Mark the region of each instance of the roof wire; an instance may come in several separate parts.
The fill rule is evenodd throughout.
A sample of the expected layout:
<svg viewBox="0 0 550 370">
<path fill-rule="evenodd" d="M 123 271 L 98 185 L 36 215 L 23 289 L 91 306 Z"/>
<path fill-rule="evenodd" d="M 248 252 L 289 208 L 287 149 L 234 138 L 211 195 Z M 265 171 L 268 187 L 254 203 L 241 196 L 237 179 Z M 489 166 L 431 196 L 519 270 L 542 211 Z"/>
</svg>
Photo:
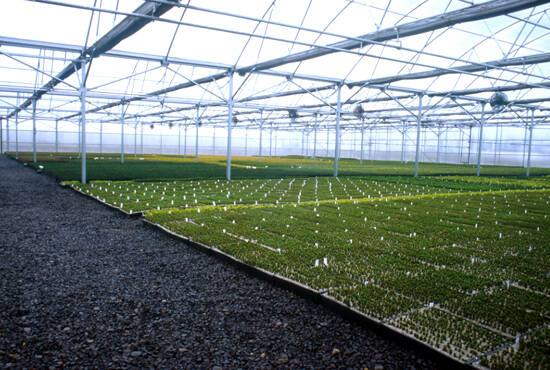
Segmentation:
<svg viewBox="0 0 550 370">
<path fill-rule="evenodd" d="M 115 26 L 116 20 L 118 13 L 119 4 L 119 0 L 117 0 L 116 3 L 115 11 L 113 19 L 113 27 Z"/>
<path fill-rule="evenodd" d="M 312 3 L 312 0 L 310 0 L 305 11 L 298 29 L 296 30 L 296 34 L 294 38 L 294 40 L 291 44 L 288 49 L 288 54 L 291 54 L 292 50 L 294 47 L 300 32 L 301 31 L 304 24 L 305 20 L 307 16 Z"/>
<path fill-rule="evenodd" d="M 92 9 L 89 23 L 85 41 L 84 46 L 84 50 L 88 49 L 87 48 L 90 33 L 93 19 L 95 12 L 95 11 L 97 0 L 94 0 L 94 2 L 93 9 Z"/>
<path fill-rule="evenodd" d="M 261 20 L 264 20 L 269 12 L 269 16 L 268 20 L 271 20 L 271 18 L 276 0 L 273 0 L 266 10 L 262 16 Z M 240 91 L 248 81 L 252 74 L 246 74 L 245 78 L 237 88 L 233 94 L 233 100 Z M 249 36 L 238 57 L 234 64 L 235 68 L 252 38 L 252 36 Z M 256 63 L 263 47 L 264 38 L 261 39 L 260 47 L 258 51 Z M 256 24 L 252 33 L 255 33 L 257 29 L 258 29 L 262 22 L 259 20 Z M 266 24 L 266 27 L 264 31 L 264 36 L 265 36 L 269 24 Z M 257 85 L 255 83 L 254 87 Z"/>
<path fill-rule="evenodd" d="M 96 38 L 98 37 L 99 33 L 100 24 L 101 14 L 103 12 L 99 12 L 98 15 L 97 21 L 96 34 Z M 100 2 L 99 7 L 102 8 L 102 6 L 103 0 L 100 0 Z"/>
<path fill-rule="evenodd" d="M 346 3 L 339 12 L 333 17 L 323 29 L 322 32 L 325 32 L 333 23 L 347 8 L 351 3 L 351 2 Z M 303 62 L 304 61 L 299 61 L 293 73 L 296 73 L 299 68 Z M 316 44 L 319 39 L 321 38 L 322 34 L 321 32 L 315 39 L 312 44 Z"/>
</svg>

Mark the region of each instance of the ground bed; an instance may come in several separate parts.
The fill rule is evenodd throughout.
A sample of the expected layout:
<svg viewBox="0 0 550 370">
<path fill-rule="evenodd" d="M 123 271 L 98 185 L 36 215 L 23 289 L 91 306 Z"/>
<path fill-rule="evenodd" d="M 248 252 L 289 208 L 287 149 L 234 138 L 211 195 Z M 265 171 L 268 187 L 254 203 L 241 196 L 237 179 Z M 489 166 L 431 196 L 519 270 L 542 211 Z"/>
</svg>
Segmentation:
<svg viewBox="0 0 550 370">
<path fill-rule="evenodd" d="M 0 303 L 0 361 L 3 365 L 47 367 L 59 365 L 113 367 L 153 366 L 176 367 L 268 367 L 273 366 L 374 368 L 377 364 L 389 368 L 428 368 L 436 365 L 420 355 L 355 324 L 347 321 L 317 305 L 239 271 L 143 225 L 141 221 L 124 217 L 91 200 L 80 197 L 69 189 L 62 189 L 53 180 L 2 156 L 0 162 L 0 203 L 2 210 L 0 225 L 0 269 L 2 297 Z"/>
</svg>

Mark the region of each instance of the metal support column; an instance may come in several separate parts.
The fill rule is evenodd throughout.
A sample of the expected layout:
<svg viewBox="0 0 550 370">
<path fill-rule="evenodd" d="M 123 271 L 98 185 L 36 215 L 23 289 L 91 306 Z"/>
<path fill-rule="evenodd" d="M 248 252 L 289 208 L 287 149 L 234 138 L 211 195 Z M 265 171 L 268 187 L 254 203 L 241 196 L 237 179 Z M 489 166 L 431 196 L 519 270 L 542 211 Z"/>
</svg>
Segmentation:
<svg viewBox="0 0 550 370">
<path fill-rule="evenodd" d="M 273 157 L 272 156 L 272 145 L 273 129 L 273 122 L 271 122 L 270 127 L 270 136 L 269 153 L 269 158 Z"/>
<path fill-rule="evenodd" d="M 445 138 L 443 148 L 444 155 L 445 154 L 448 152 L 448 137 L 449 129 L 448 127 L 445 131 Z"/>
<path fill-rule="evenodd" d="M 415 160 L 414 171 L 414 176 L 417 177 L 418 175 L 419 156 L 420 148 L 421 123 L 422 113 L 422 94 L 418 94 L 419 101 L 418 110 L 417 121 L 417 125 L 416 146 Z"/>
<path fill-rule="evenodd" d="M 33 139 L 33 162 L 35 163 L 37 162 L 36 145 L 36 99 L 33 99 L 32 104 L 32 111 L 33 131 L 33 135 L 32 133 Z"/>
<path fill-rule="evenodd" d="M 212 129 L 212 155 L 215 155 L 215 151 L 216 145 L 215 140 L 216 142 L 215 131 L 215 126 L 213 126 Z"/>
<path fill-rule="evenodd" d="M 99 141 L 99 153 L 102 154 L 103 152 L 103 122 L 100 122 L 100 126 Z"/>
<path fill-rule="evenodd" d="M 301 155 L 303 158 L 305 151 L 305 135 L 304 131 L 302 131 L 302 135 L 301 148 Z"/>
<path fill-rule="evenodd" d="M 502 145 L 502 139 L 504 128 L 504 126 L 502 126 L 500 132 L 498 142 L 498 150 L 497 159 L 497 163 L 501 163 Z"/>
<path fill-rule="evenodd" d="M 327 127 L 326 144 L 326 156 L 328 159 L 329 155 L 329 147 L 330 131 L 327 123 L 326 129 Z"/>
<path fill-rule="evenodd" d="M 121 114 L 120 118 L 121 130 L 121 163 L 124 164 L 124 105 L 125 104 L 121 105 Z"/>
<path fill-rule="evenodd" d="M 82 74 L 81 81 L 80 97 L 81 101 L 81 181 L 84 185 L 87 181 L 86 176 L 86 93 L 87 93 L 85 85 L 86 77 L 86 65 L 84 59 L 81 63 L 81 70 Z"/>
<path fill-rule="evenodd" d="M 181 124 L 178 124 L 178 155 L 181 155 Z"/>
<path fill-rule="evenodd" d="M 526 176 L 530 176 L 531 155 L 532 151 L 532 143 L 534 124 L 534 109 L 531 109 L 531 121 L 529 127 L 529 135 L 528 152 L 527 159 Z"/>
<path fill-rule="evenodd" d="M 472 141 L 472 125 L 470 125 L 469 128 L 469 136 L 468 151 L 467 164 L 470 164 L 471 149 Z"/>
<path fill-rule="evenodd" d="M 162 122 L 159 126 L 159 130 L 160 146 L 160 154 L 163 154 L 163 127 Z"/>
<path fill-rule="evenodd" d="M 440 147 L 441 129 L 441 125 L 438 125 L 437 140 L 436 158 L 436 163 L 439 163 L 440 161 Z"/>
<path fill-rule="evenodd" d="M 425 129 L 421 132 L 423 140 L 422 147 L 422 160 L 423 162 L 427 161 L 426 157 L 427 147 L 427 133 L 428 133 L 426 129 Z"/>
<path fill-rule="evenodd" d="M 364 154 L 364 117 L 361 117 L 361 132 L 360 151 L 360 164 L 364 163 L 363 162 Z"/>
<path fill-rule="evenodd" d="M 15 154 L 17 160 L 19 156 L 19 147 L 18 128 L 18 113 L 20 112 L 17 112 L 15 116 L 15 143 L 16 147 Z M 56 121 L 56 126 L 57 124 L 57 119 Z"/>
<path fill-rule="evenodd" d="M 389 139 L 390 135 L 390 126 L 387 126 L 386 131 L 386 158 L 391 158 L 391 155 L 389 155 L 390 151 Z"/>
<path fill-rule="evenodd" d="M 233 70 L 229 74 L 229 82 L 228 90 L 229 88 L 228 99 L 228 118 L 227 125 L 228 129 L 227 134 L 227 154 L 226 173 L 227 180 L 231 180 L 231 159 L 232 141 L 231 143 L 232 136 L 233 114 Z"/>
<path fill-rule="evenodd" d="M 483 129 L 485 121 L 485 103 L 481 103 L 481 111 L 480 128 L 479 137 L 478 152 L 477 165 L 476 176 L 480 176 L 480 171 L 481 157 L 482 149 L 483 133 Z"/>
<path fill-rule="evenodd" d="M 20 158 L 19 157 L 19 146 L 18 127 L 18 116 L 19 112 L 17 112 L 15 116 L 15 130 L 16 150 L 16 159 Z M 17 100 L 16 100 L 18 107 L 19 105 L 19 91 L 17 94 Z M 57 125 L 57 120 L 56 123 Z"/>
<path fill-rule="evenodd" d="M 276 158 L 277 155 L 277 143 L 278 135 L 278 131 L 279 130 L 275 129 L 274 137 L 274 141 L 273 154 Z"/>
<path fill-rule="evenodd" d="M 354 127 L 352 132 L 351 133 L 352 152 L 351 157 L 354 158 L 357 151 L 357 140 L 355 140 L 355 135 L 357 131 L 358 130 Z"/>
<path fill-rule="evenodd" d="M 317 135 L 318 123 L 317 118 L 318 116 L 319 115 L 315 114 L 315 119 L 314 134 L 313 153 L 313 161 L 314 165 L 316 163 L 317 147 Z"/>
<path fill-rule="evenodd" d="M 195 124 L 196 128 L 195 143 L 195 163 L 198 163 L 198 156 L 199 136 L 199 112 L 199 105 L 197 105 L 196 108 L 196 117 Z"/>
<path fill-rule="evenodd" d="M 3 131 L 2 122 L 2 118 L 0 118 L 0 154 L 2 154 L 4 153 L 3 142 Z"/>
<path fill-rule="evenodd" d="M 372 124 L 369 129 L 369 155 L 368 159 L 370 160 L 374 160 L 374 159 L 372 155 L 372 146 L 373 148 L 372 133 L 373 129 Z"/>
<path fill-rule="evenodd" d="M 140 123 L 140 153 L 143 154 L 144 154 L 143 136 L 143 123 Z"/>
<path fill-rule="evenodd" d="M 307 158 L 309 155 L 309 132 L 307 131 L 305 131 L 305 147 L 304 145 L 305 151 L 305 157 Z"/>
<path fill-rule="evenodd" d="M 55 153 L 58 153 L 58 120 L 56 120 L 55 123 Z"/>
<path fill-rule="evenodd" d="M 524 135 L 522 143 L 522 167 L 526 168 L 526 160 L 527 140 L 527 136 L 529 128 L 529 124 L 525 124 Z"/>
<path fill-rule="evenodd" d="M 402 122 L 403 128 L 402 126 L 401 145 L 401 158 L 400 162 L 403 163 L 404 163 L 405 151 L 405 141 L 406 129 L 406 125 L 405 121 Z"/>
<path fill-rule="evenodd" d="M 82 149 L 81 142 L 81 116 L 77 124 L 77 129 L 78 135 L 77 133 L 78 139 L 78 146 L 77 151 L 79 160 L 81 157 L 81 147 Z"/>
<path fill-rule="evenodd" d="M 137 128 L 138 124 L 136 123 L 135 122 L 134 133 L 134 157 L 137 157 Z"/>
<path fill-rule="evenodd" d="M 260 128 L 259 147 L 259 162 L 263 161 L 262 160 L 262 142 L 263 124 L 263 111 L 260 111 Z"/>
<path fill-rule="evenodd" d="M 11 151 L 10 150 L 10 145 L 9 128 L 9 119 L 10 118 L 6 117 L 6 144 L 7 152 Z"/>
<path fill-rule="evenodd" d="M 459 163 L 462 163 L 463 144 L 463 129 L 461 128 L 459 128 L 460 135 L 459 136 Z"/>
<path fill-rule="evenodd" d="M 187 134 L 188 126 L 189 125 L 185 124 L 184 129 L 184 150 L 183 154 L 184 158 L 186 157 L 187 153 Z"/>
<path fill-rule="evenodd" d="M 494 149 L 494 153 L 493 164 L 496 165 L 497 163 L 497 158 L 498 144 L 499 130 L 499 126 L 497 122 L 496 127 L 495 138 Z"/>
<path fill-rule="evenodd" d="M 248 127 L 245 127 L 245 141 L 244 154 L 246 158 L 247 155 L 247 149 L 248 133 Z"/>
<path fill-rule="evenodd" d="M 336 119 L 335 142 L 335 146 L 334 167 L 333 176 L 336 177 L 338 176 L 338 163 L 340 155 L 340 127 L 341 105 L 341 85 L 338 85 L 337 92 L 337 104 Z"/>
</svg>

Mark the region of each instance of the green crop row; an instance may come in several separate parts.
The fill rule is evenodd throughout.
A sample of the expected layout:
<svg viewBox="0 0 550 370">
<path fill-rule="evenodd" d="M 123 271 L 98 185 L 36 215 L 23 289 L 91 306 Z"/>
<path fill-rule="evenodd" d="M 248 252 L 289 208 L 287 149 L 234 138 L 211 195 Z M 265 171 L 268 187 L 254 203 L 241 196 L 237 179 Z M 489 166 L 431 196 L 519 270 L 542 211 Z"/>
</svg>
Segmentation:
<svg viewBox="0 0 550 370">
<path fill-rule="evenodd" d="M 550 239 L 550 220 L 548 216 L 550 191 L 516 191 L 453 193 L 444 192 L 414 196 L 397 194 L 393 197 L 317 201 L 253 206 L 249 205 L 209 206 L 148 212 L 146 217 L 179 233 L 232 254 L 246 262 L 283 275 L 329 294 L 351 306 L 401 329 L 459 358 L 466 360 L 478 356 L 520 334 L 550 323 L 548 274 L 550 270 L 548 243 Z"/>
<path fill-rule="evenodd" d="M 485 356 L 482 358 L 481 365 L 495 369 L 548 369 L 550 362 L 550 326 L 545 326 L 538 330 L 532 331 L 523 336 L 518 338 L 517 342 L 513 345 L 501 351 L 498 351 L 490 356 Z"/>
<path fill-rule="evenodd" d="M 209 156 L 201 155 L 197 164 L 194 156 L 140 154 L 136 156 L 126 153 L 124 165 L 122 164 L 118 153 L 103 154 L 95 153 L 87 153 L 87 174 L 89 180 L 134 180 L 149 181 L 181 179 L 211 179 L 224 177 L 226 160 L 225 156 Z M 232 179 L 292 177 L 331 176 L 333 171 L 333 158 L 317 158 L 316 163 L 309 157 L 291 156 L 287 157 L 263 157 L 261 162 L 257 157 L 232 157 Z M 19 152 L 19 158 L 34 167 L 42 166 L 46 172 L 66 181 L 81 179 L 81 161 L 78 153 L 38 153 L 38 163 L 32 163 L 33 154 L 28 152 Z M 357 159 L 339 159 L 339 176 L 395 175 L 412 176 L 415 164 L 411 162 L 402 163 L 395 161 L 364 161 L 361 165 Z M 473 176 L 476 172 L 476 166 L 472 165 L 429 163 L 421 163 L 419 167 L 420 174 L 424 176 L 439 175 L 452 175 Z M 487 176 L 522 176 L 526 173 L 524 167 L 511 167 L 483 165 L 481 173 Z M 550 170 L 546 168 L 531 168 L 531 175 L 548 175 Z"/>
<path fill-rule="evenodd" d="M 500 181 L 494 185 L 482 182 L 462 182 L 456 179 L 389 177 L 346 177 L 340 178 L 314 177 L 307 178 L 253 179 L 228 181 L 224 180 L 202 180 L 159 182 L 116 181 L 94 181 L 88 184 L 81 184 L 77 182 L 66 182 L 72 186 L 92 196 L 131 212 L 179 207 L 192 207 L 202 205 L 229 204 L 264 204 L 296 202 L 298 203 L 315 201 L 409 196 L 455 192 L 484 191 L 523 188 L 528 188 L 527 183 L 521 186 L 515 184 L 512 178 L 508 184 Z"/>
<path fill-rule="evenodd" d="M 550 324 L 550 250 L 547 245 L 550 238 L 550 191 L 546 190 L 546 179 L 529 180 L 513 178 L 484 179 L 385 177 L 329 177 L 231 180 L 204 180 L 157 182 L 127 182 L 96 181 L 86 185 L 70 183 L 74 188 L 129 211 L 145 210 L 147 218 L 191 239 L 220 249 L 246 262 L 303 283 L 408 333 L 463 360 L 484 356 L 486 352 L 536 329 Z M 495 363 L 511 357 L 494 355 L 488 358 Z"/>
</svg>

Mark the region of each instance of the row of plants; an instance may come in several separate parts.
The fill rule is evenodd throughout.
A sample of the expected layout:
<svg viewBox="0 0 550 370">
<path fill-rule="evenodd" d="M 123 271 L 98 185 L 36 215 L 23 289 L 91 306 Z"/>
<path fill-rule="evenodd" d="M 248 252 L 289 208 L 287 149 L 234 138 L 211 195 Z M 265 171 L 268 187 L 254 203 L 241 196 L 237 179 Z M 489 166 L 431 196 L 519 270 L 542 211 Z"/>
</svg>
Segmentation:
<svg viewBox="0 0 550 370">
<path fill-rule="evenodd" d="M 486 184 L 494 186 L 499 186 L 510 189 L 511 188 L 550 188 L 550 175 L 545 176 L 542 176 L 526 178 L 522 177 L 514 177 L 506 176 L 508 177 L 498 176 L 491 177 L 481 176 L 446 176 L 432 177 L 435 179 L 440 179 L 452 182 L 456 181 L 479 184 Z"/>
<path fill-rule="evenodd" d="M 407 332 L 437 348 L 439 348 L 453 356 L 467 361 L 483 355 L 487 352 L 509 342 L 511 338 L 494 331 L 490 330 L 471 321 L 458 316 L 434 306 L 435 307 L 426 307 L 409 313 L 392 320 L 390 324 Z M 431 328 L 437 327 L 436 332 Z"/>
<path fill-rule="evenodd" d="M 208 206 L 147 212 L 147 218 L 193 239 L 221 249 L 247 262 L 288 277 L 334 296 L 338 299 L 377 318 L 399 327 L 422 340 L 463 359 L 478 355 L 509 337 L 549 323 L 548 275 L 550 268 L 547 244 L 550 239 L 550 221 L 547 216 L 550 192 L 542 190 L 530 191 L 506 191 L 463 193 L 425 193 L 421 195 L 320 201 L 254 206 L 244 205 Z M 460 322 L 470 324 L 461 335 L 451 333 Z M 411 323 L 421 322 L 421 330 Z"/>
<path fill-rule="evenodd" d="M 483 356 L 480 362 L 482 366 L 490 367 L 492 369 L 548 369 L 550 362 L 550 326 L 546 326 L 529 332 L 525 335 L 518 337 L 514 345 L 506 347 L 489 355 Z"/>
<path fill-rule="evenodd" d="M 139 154 L 137 156 L 127 153 L 125 157 L 125 163 L 121 164 L 119 153 L 100 154 L 88 153 L 87 170 L 88 180 L 133 180 L 150 181 L 182 179 L 224 178 L 226 160 L 225 156 L 215 156 L 199 155 L 199 163 L 195 163 L 195 155 L 173 155 Z M 232 157 L 232 179 L 253 178 L 303 177 L 318 176 L 331 176 L 333 171 L 333 158 L 318 158 L 314 164 L 311 157 L 264 157 L 260 163 L 259 157 Z M 34 154 L 27 152 L 19 152 L 19 158 L 34 167 L 42 166 L 45 171 L 61 179 L 77 181 L 81 179 L 81 165 L 78 153 L 37 153 L 38 161 L 35 165 L 32 161 Z M 397 161 L 364 161 L 361 165 L 358 160 L 348 159 L 340 159 L 339 164 L 339 176 L 395 175 L 408 176 L 413 175 L 414 163 L 409 162 L 403 163 Z M 422 163 L 419 167 L 420 174 L 424 176 L 439 175 L 454 175 L 471 176 L 476 174 L 476 166 L 457 164 Z M 526 173 L 523 167 L 486 166 L 482 167 L 481 173 L 486 176 L 522 176 Z M 535 176 L 550 174 L 550 168 L 531 168 L 531 174 Z"/>
<path fill-rule="evenodd" d="M 337 199 L 358 199 L 380 197 L 414 196 L 420 194 L 499 190 L 506 186 L 513 188 L 522 187 L 514 184 L 514 179 L 510 179 L 510 184 L 499 182 L 495 185 L 489 184 L 434 178 L 380 177 L 345 177 L 341 178 L 323 177 L 305 178 L 251 179 L 230 181 L 217 179 L 211 180 L 172 181 L 168 182 L 110 181 L 95 181 L 85 184 L 73 181 L 68 184 L 97 198 L 124 209 L 129 212 L 178 207 L 190 207 L 209 204 L 254 204 L 300 202 Z"/>
<path fill-rule="evenodd" d="M 119 206 L 129 212 L 135 212 L 151 209 L 181 207 L 192 207 L 202 205 L 286 203 L 291 202 L 304 202 L 320 200 L 369 198 L 389 196 L 397 196 L 423 194 L 433 192 L 449 192 L 450 190 L 424 185 L 388 183 L 366 178 L 316 178 L 302 178 L 239 180 L 230 181 L 222 180 L 177 181 L 165 182 L 128 182 L 94 181 L 87 184 L 82 184 L 78 182 L 66 182 L 71 186 L 105 202 Z"/>
<path fill-rule="evenodd" d="M 549 324 L 550 266 L 550 228 L 548 216 L 550 197 L 545 177 L 533 181 L 514 178 L 447 178 L 375 177 L 330 178 L 326 177 L 235 180 L 208 180 L 148 182 L 96 182 L 86 185 L 71 183 L 73 187 L 128 211 L 147 210 L 147 218 L 192 239 L 220 249 L 244 261 L 311 286 L 457 357 L 466 360 L 483 354 L 505 343 L 518 334 L 528 338 L 535 329 Z M 511 355 L 500 355 L 505 349 L 488 358 L 494 364 L 511 359 Z M 141 195 L 139 209 L 132 201 L 137 194 Z"/>
</svg>

